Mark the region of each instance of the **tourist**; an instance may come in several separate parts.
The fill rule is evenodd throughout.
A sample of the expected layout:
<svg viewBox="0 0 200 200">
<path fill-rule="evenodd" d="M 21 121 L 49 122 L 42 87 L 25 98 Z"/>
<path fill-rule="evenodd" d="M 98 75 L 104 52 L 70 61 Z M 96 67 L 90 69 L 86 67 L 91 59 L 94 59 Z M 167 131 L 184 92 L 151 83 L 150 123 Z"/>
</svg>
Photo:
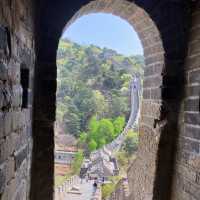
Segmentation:
<svg viewBox="0 0 200 200">
<path fill-rule="evenodd" d="M 95 178 L 93 185 L 93 192 L 95 193 L 97 189 L 97 185 L 98 187 L 97 182 L 97 178 Z"/>
</svg>

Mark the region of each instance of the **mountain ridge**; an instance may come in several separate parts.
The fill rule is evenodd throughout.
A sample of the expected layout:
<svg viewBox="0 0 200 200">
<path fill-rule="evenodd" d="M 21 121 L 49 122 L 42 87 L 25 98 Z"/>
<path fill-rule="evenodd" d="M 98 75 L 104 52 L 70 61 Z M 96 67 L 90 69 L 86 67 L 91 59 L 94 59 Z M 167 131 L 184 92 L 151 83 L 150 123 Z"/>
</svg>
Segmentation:
<svg viewBox="0 0 200 200">
<path fill-rule="evenodd" d="M 57 81 L 58 85 L 57 90 L 57 121 L 63 128 L 63 132 L 77 136 L 79 136 L 81 132 L 86 131 L 88 123 L 92 116 L 96 115 L 98 119 L 107 118 L 113 119 L 119 116 L 123 116 L 127 119 L 129 115 L 130 100 L 129 97 L 129 83 L 132 78 L 133 74 L 137 75 L 143 79 L 143 75 L 144 61 L 143 56 L 140 55 L 127 57 L 122 55 L 111 49 L 105 48 L 101 48 L 95 45 L 80 45 L 65 38 L 60 40 L 60 41 L 57 53 Z"/>
</svg>

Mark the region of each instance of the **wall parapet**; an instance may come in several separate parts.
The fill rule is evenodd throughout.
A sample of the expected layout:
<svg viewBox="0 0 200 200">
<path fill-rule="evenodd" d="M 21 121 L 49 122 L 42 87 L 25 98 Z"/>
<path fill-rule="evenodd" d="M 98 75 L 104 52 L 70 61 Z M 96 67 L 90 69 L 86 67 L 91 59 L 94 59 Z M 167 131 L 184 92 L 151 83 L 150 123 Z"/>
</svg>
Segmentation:
<svg viewBox="0 0 200 200">
<path fill-rule="evenodd" d="M 71 188 L 75 185 L 79 183 L 79 178 L 76 174 L 75 176 L 73 176 L 65 181 L 62 185 L 56 187 L 55 190 L 55 199 L 58 200 L 63 200 L 66 193 L 71 190 Z"/>
<path fill-rule="evenodd" d="M 115 190 L 107 200 L 129 200 L 129 187 L 127 178 L 123 178 L 117 183 L 116 188 Z"/>
</svg>

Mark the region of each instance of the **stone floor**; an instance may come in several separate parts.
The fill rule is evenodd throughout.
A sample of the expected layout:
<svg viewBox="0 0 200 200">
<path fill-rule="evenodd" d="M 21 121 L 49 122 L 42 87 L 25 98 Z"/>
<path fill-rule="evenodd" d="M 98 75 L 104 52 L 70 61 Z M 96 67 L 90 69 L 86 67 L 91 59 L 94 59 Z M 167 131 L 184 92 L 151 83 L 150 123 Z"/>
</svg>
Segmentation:
<svg viewBox="0 0 200 200">
<path fill-rule="evenodd" d="M 76 186 L 79 188 L 79 192 L 82 194 L 75 194 L 67 193 L 65 196 L 64 200 L 90 200 L 92 198 L 93 188 L 93 182 L 91 181 L 87 182 L 84 180 L 83 182 Z"/>
</svg>

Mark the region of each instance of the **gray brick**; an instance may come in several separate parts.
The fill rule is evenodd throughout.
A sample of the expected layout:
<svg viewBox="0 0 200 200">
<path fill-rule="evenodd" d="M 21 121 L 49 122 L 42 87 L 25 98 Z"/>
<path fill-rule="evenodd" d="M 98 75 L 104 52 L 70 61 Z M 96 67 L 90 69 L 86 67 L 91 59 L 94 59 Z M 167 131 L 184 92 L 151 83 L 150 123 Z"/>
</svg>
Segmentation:
<svg viewBox="0 0 200 200">
<path fill-rule="evenodd" d="M 5 138 L 0 140 L 0 164 L 4 162 L 4 161 L 8 159 L 8 157 L 12 155 L 14 150 L 13 139 L 11 136 L 9 136 Z"/>
<path fill-rule="evenodd" d="M 186 123 L 195 125 L 199 125 L 200 123 L 200 117 L 199 113 L 185 113 L 184 118 Z"/>
<path fill-rule="evenodd" d="M 22 103 L 22 89 L 21 85 L 14 85 L 13 87 L 13 91 L 12 95 L 13 93 L 12 102 L 12 107 L 21 107 Z"/>
<path fill-rule="evenodd" d="M 183 148 L 188 151 L 190 152 L 199 154 L 200 152 L 200 143 L 195 141 L 193 141 L 189 139 L 183 139 Z"/>
<path fill-rule="evenodd" d="M 19 151 L 15 153 L 15 168 L 16 170 L 19 169 L 23 161 L 27 158 L 28 154 L 28 146 L 25 147 Z"/>
<path fill-rule="evenodd" d="M 9 183 L 12 179 L 13 177 L 14 179 L 15 173 L 14 159 L 12 156 L 8 161 L 7 160 L 5 164 L 6 166 L 6 183 Z"/>
<path fill-rule="evenodd" d="M 6 65 L 1 62 L 0 63 L 0 80 L 5 81 L 8 79 L 8 69 L 7 69 Z"/>
<path fill-rule="evenodd" d="M 4 113 L 0 112 L 0 139 L 4 136 L 4 132 L 3 125 L 4 127 L 3 123 L 4 121 L 3 118 L 4 120 L 3 114 Z"/>
<path fill-rule="evenodd" d="M 11 103 L 12 105 L 11 100 L 12 100 L 11 95 L 11 88 L 7 85 L 9 84 L 0 84 L 0 107 L 1 105 L 0 109 L 2 109 L 4 111 L 9 111 L 10 107 L 11 109 Z"/>
<path fill-rule="evenodd" d="M 12 130 L 15 131 L 16 131 L 22 128 L 23 124 L 22 113 L 20 112 L 13 112 L 12 115 Z"/>
<path fill-rule="evenodd" d="M 12 129 L 12 112 L 8 112 L 4 114 L 3 115 L 3 129 L 4 135 L 9 135 L 11 133 Z"/>
<path fill-rule="evenodd" d="M 151 89 L 151 99 L 153 99 L 157 100 L 162 98 L 162 89 L 160 88 L 154 88 L 156 89 Z"/>
<path fill-rule="evenodd" d="M 193 83 L 197 83 L 200 84 L 200 70 L 196 70 L 198 71 L 193 71 L 189 73 L 189 84 Z"/>
<path fill-rule="evenodd" d="M 192 139 L 200 140 L 200 127 L 198 128 L 199 127 L 195 127 L 187 125 L 186 125 L 183 135 L 187 137 L 194 138 Z"/>
<path fill-rule="evenodd" d="M 5 28 L 6 27 L 0 26 L 0 50 L 5 50 L 7 47 L 7 32 Z"/>
<path fill-rule="evenodd" d="M 186 88 L 186 96 L 200 96 L 200 87 L 198 86 L 190 86 Z"/>
<path fill-rule="evenodd" d="M 144 89 L 143 92 L 143 98 L 146 99 L 150 99 L 151 97 L 151 93 L 150 89 Z"/>
<path fill-rule="evenodd" d="M 190 100 L 186 100 L 185 103 L 185 111 L 196 111 L 196 112 L 200 111 L 200 107 L 199 109 L 200 103 L 200 99 L 188 99 Z"/>
<path fill-rule="evenodd" d="M 21 184 L 20 184 L 16 193 L 13 199 L 14 200 L 26 200 L 26 192 L 27 186 L 24 180 L 21 180 Z"/>
<path fill-rule="evenodd" d="M 3 163 L 1 166 L 0 164 L 0 194 L 4 191 L 6 184 L 6 167 Z"/>
</svg>

